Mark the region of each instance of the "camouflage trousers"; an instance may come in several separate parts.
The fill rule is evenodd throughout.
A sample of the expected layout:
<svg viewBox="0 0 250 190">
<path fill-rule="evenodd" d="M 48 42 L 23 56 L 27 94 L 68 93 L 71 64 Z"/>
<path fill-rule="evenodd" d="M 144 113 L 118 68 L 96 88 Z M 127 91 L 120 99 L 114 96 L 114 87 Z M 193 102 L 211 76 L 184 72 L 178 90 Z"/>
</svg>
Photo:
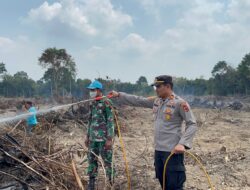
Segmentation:
<svg viewBox="0 0 250 190">
<path fill-rule="evenodd" d="M 102 158 L 103 161 L 105 166 L 106 174 L 109 179 L 113 179 L 114 175 L 114 168 L 112 172 L 112 163 L 113 149 L 106 149 L 105 146 L 105 142 L 95 142 L 93 141 L 89 143 L 89 147 L 88 160 L 89 164 L 88 169 L 88 175 L 91 177 L 96 177 L 98 173 L 98 158 L 92 153 L 94 153 Z"/>
</svg>

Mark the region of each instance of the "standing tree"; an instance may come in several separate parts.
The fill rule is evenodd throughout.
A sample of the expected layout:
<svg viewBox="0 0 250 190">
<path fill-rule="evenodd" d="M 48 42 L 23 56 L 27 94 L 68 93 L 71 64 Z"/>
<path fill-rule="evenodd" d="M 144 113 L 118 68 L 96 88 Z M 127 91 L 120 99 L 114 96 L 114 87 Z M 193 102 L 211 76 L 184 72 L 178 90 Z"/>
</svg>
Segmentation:
<svg viewBox="0 0 250 190">
<path fill-rule="evenodd" d="M 214 77 L 217 75 L 217 76 L 221 76 L 225 74 L 227 72 L 228 68 L 228 64 L 224 61 L 219 61 L 214 67 L 212 71 L 213 72 L 211 72 Z"/>
<path fill-rule="evenodd" d="M 237 69 L 238 71 L 239 77 L 240 75 L 239 79 L 240 77 L 239 84 L 241 85 L 242 91 L 243 93 L 248 94 L 250 90 L 250 53 L 249 53 L 245 55 L 242 60 Z"/>
<path fill-rule="evenodd" d="M 71 89 L 72 80 L 74 80 L 76 75 L 76 66 L 74 61 L 72 57 L 67 53 L 65 49 L 48 48 L 44 51 L 39 59 L 39 63 L 43 68 L 47 68 L 47 70 L 45 73 L 43 78 L 51 83 L 51 91 L 57 96 L 59 91 L 58 87 L 62 85 L 66 85 L 65 80 L 67 81 Z"/>
<path fill-rule="evenodd" d="M 136 86 L 137 90 L 139 93 L 139 95 L 151 95 L 153 93 L 153 89 L 150 85 L 149 87 L 147 79 L 145 76 L 140 76 L 138 80 L 136 82 Z"/>
<path fill-rule="evenodd" d="M 4 77 L 5 76 L 7 71 L 5 67 L 5 65 L 2 61 L 0 64 L 0 77 L 1 81 L 0 86 L 0 93 L 1 95 L 5 95 L 4 88 L 5 88 L 2 81 Z"/>
<path fill-rule="evenodd" d="M 5 69 L 5 65 L 2 61 L 0 64 L 0 75 L 1 75 L 7 72 L 6 67 Z"/>
<path fill-rule="evenodd" d="M 29 78 L 27 73 L 23 71 L 20 71 L 16 73 L 13 75 L 15 90 L 16 88 L 16 96 L 30 97 L 34 96 L 35 92 L 36 85 L 35 81 Z"/>
<path fill-rule="evenodd" d="M 219 61 L 214 67 L 212 71 L 213 79 L 212 88 L 214 89 L 214 93 L 218 95 L 224 95 L 235 94 L 237 86 L 236 85 L 236 70 L 225 62 L 226 61 Z"/>
<path fill-rule="evenodd" d="M 138 80 L 136 82 L 137 85 L 142 86 L 148 86 L 148 82 L 145 76 L 140 76 Z"/>
<path fill-rule="evenodd" d="M 27 73 L 23 71 L 20 71 L 16 73 L 15 72 L 14 77 L 17 78 L 24 79 L 28 79 L 29 78 Z"/>
<path fill-rule="evenodd" d="M 89 93 L 87 88 L 86 88 L 91 82 L 91 80 L 87 79 L 77 79 L 76 84 L 76 94 L 74 94 L 78 97 L 82 97 L 81 98 L 85 99 L 89 98 Z"/>
</svg>

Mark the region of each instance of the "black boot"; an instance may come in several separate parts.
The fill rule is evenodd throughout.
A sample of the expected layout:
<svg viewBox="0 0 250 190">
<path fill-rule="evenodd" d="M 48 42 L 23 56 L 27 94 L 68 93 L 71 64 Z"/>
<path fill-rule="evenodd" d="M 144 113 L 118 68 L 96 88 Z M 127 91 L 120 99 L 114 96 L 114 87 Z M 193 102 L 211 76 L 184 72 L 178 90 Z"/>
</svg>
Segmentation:
<svg viewBox="0 0 250 190">
<path fill-rule="evenodd" d="M 113 178 L 109 178 L 109 182 L 112 187 L 114 183 L 114 178 L 112 179 Z"/>
<path fill-rule="evenodd" d="M 110 189 L 114 189 L 114 180 L 115 182 L 114 177 L 111 178 L 110 176 L 109 178 L 109 186 L 108 190 Z"/>
<path fill-rule="evenodd" d="M 95 190 L 95 177 L 90 177 L 89 179 L 88 190 Z"/>
</svg>

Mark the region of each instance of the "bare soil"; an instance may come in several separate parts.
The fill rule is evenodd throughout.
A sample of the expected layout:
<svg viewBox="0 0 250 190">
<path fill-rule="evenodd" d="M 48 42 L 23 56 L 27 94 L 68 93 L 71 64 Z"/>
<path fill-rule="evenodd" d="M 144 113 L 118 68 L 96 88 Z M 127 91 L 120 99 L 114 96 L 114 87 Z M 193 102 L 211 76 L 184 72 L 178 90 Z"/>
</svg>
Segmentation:
<svg viewBox="0 0 250 190">
<path fill-rule="evenodd" d="M 197 119 L 198 127 L 198 131 L 195 137 L 193 147 L 190 151 L 198 157 L 204 165 L 208 172 L 211 178 L 216 190 L 250 190 L 250 133 L 249 129 L 250 125 L 250 112 L 244 111 L 235 111 L 228 109 L 215 109 L 195 108 L 193 111 Z M 122 135 L 125 145 L 126 153 L 129 164 L 129 169 L 131 177 L 131 189 L 136 190 L 150 189 L 161 190 L 159 183 L 155 178 L 154 165 L 154 132 L 152 110 L 148 109 L 123 106 L 119 108 L 120 121 L 122 129 Z M 82 124 L 70 120 L 52 128 L 50 134 L 55 145 L 54 149 L 65 149 L 70 151 L 73 146 L 78 145 L 82 147 L 77 154 L 73 155 L 77 165 L 77 169 L 79 174 L 83 180 L 89 180 L 86 174 L 87 160 L 87 149 L 84 145 L 84 141 L 86 133 L 86 126 L 83 122 Z M 185 158 L 187 173 L 187 180 L 185 185 L 185 189 L 190 190 L 208 190 L 209 188 L 206 178 L 195 161 L 188 157 Z M 114 159 L 114 165 L 116 169 L 115 189 L 127 190 L 127 181 L 124 161 L 118 137 L 115 138 Z M 98 181 L 98 189 L 103 190 L 105 177 L 102 169 L 100 166 Z M 4 113 L 3 108 L 0 112 Z"/>
<path fill-rule="evenodd" d="M 198 131 L 194 140 L 193 148 L 191 152 L 198 156 L 206 168 L 216 189 L 221 190 L 246 190 L 250 189 L 250 146 L 250 134 L 249 130 L 250 124 L 250 112 L 245 112 L 228 110 L 200 109 L 193 109 L 195 115 L 197 119 L 199 127 Z M 131 189 L 150 189 L 161 190 L 160 186 L 158 182 L 155 178 L 154 165 L 154 149 L 153 136 L 154 132 L 152 116 L 152 112 L 150 109 L 127 107 L 122 107 L 120 111 L 122 116 L 121 122 L 122 124 L 122 134 L 126 150 L 131 178 Z M 185 189 L 195 189 L 200 190 L 209 189 L 207 180 L 195 161 L 186 156 L 187 181 L 185 185 Z M 84 147 L 85 130 L 76 126 L 71 126 L 70 132 L 66 133 L 59 130 L 57 132 L 57 144 L 66 148 L 70 148 L 73 144 L 80 143 Z M 127 185 L 125 166 L 118 138 L 116 136 L 115 145 L 115 160 L 114 162 L 117 174 L 115 189 L 126 189 Z M 83 158 L 77 157 L 78 163 L 79 173 L 87 179 L 85 171 L 87 165 L 86 154 Z M 103 181 L 104 177 L 102 169 L 100 169 L 99 189 L 103 189 Z"/>
</svg>

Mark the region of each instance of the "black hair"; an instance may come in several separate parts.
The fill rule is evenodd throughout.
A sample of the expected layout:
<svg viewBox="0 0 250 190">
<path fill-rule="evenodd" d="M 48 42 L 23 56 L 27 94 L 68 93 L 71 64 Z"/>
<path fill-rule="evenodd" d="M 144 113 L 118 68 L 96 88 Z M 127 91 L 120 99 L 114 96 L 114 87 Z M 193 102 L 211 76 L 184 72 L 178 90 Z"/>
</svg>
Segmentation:
<svg viewBox="0 0 250 190">
<path fill-rule="evenodd" d="M 172 82 L 168 82 L 163 84 L 165 85 L 169 84 L 171 89 L 172 90 L 173 90 L 173 86 L 174 86 Z"/>
<path fill-rule="evenodd" d="M 170 84 L 172 90 L 173 90 L 173 86 L 174 86 L 172 82 Z"/>
<path fill-rule="evenodd" d="M 26 101 L 25 103 L 31 106 L 34 104 L 30 101 Z"/>
</svg>

